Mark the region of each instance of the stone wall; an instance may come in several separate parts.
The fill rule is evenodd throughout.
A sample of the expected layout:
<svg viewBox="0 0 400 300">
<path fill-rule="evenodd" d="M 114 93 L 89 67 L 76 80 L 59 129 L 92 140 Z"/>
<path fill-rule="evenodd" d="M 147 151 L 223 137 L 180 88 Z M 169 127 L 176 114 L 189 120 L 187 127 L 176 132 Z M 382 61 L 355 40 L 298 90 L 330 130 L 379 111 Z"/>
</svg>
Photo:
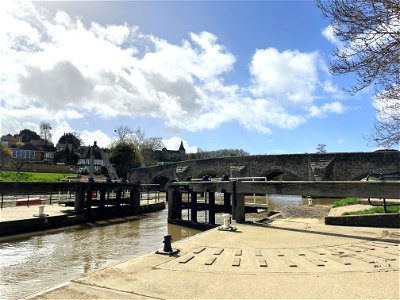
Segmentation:
<svg viewBox="0 0 400 300">
<path fill-rule="evenodd" d="M 206 174 L 212 177 L 221 177 L 224 175 L 232 175 L 232 177 L 265 177 L 269 180 L 279 179 L 283 176 L 283 180 L 317 181 L 321 180 L 325 181 L 330 180 L 336 181 L 359 180 L 372 173 L 387 173 L 400 172 L 400 152 L 396 151 L 389 151 L 385 152 L 336 153 L 316 154 L 261 155 L 253 156 L 218 158 L 184 161 L 176 163 L 171 163 L 159 166 L 144 168 L 140 168 L 132 170 L 130 178 L 131 182 L 141 181 L 143 183 L 158 183 L 158 181 L 173 180 L 182 180 L 189 176 L 196 178 L 200 178 Z"/>
</svg>

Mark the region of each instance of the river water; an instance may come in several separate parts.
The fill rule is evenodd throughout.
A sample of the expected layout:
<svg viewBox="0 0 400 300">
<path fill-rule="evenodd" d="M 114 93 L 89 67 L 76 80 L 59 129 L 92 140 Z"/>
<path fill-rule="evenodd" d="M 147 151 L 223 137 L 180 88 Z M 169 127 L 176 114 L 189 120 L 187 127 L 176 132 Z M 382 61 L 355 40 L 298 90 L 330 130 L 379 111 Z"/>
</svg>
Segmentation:
<svg viewBox="0 0 400 300">
<path fill-rule="evenodd" d="M 6 240 L 0 243 L 0 299 L 13 299 L 22 298 L 49 287 L 57 285 L 96 269 L 122 262 L 149 251 L 163 248 L 163 236 L 170 233 L 174 241 L 194 235 L 199 231 L 178 226 L 167 223 L 167 209 L 159 212 L 143 215 L 139 219 L 108 225 L 107 222 L 91 223 L 60 230 Z"/>
<path fill-rule="evenodd" d="M 130 218 L 119 223 L 106 221 L 91 223 L 45 232 L 32 234 L 21 237 L 2 239 L 0 243 L 0 299 L 12 299 L 23 298 L 36 292 L 62 283 L 91 271 L 125 261 L 144 253 L 162 248 L 164 235 L 171 234 L 174 242 L 193 235 L 200 231 L 167 223 L 167 210 Z M 268 202 L 270 210 L 281 205 L 298 205 L 307 204 L 307 200 L 301 196 L 269 195 L 265 197 L 257 197 L 256 201 L 259 203 Z M 331 204 L 333 199 L 314 199 L 314 204 Z M 207 215 L 200 211 L 198 217 L 200 222 L 207 221 Z M 246 215 L 246 219 L 258 219 L 260 215 L 258 213 Z M 221 214 L 217 214 L 216 223 L 222 223 Z M 246 202 L 252 202 L 252 196 L 246 196 Z M 183 211 L 183 219 L 187 219 L 187 211 Z"/>
</svg>

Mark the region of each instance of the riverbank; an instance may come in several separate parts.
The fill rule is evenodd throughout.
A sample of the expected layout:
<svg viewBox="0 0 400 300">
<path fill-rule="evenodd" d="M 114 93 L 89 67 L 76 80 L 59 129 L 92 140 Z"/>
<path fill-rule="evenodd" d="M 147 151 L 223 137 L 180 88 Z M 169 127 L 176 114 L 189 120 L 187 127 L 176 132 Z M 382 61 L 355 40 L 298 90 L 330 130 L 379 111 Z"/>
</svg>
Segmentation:
<svg viewBox="0 0 400 300">
<path fill-rule="evenodd" d="M 169 256 L 154 254 L 155 249 L 145 255 L 111 267 L 96 271 L 35 295 L 30 299 L 111 299 L 122 298 L 127 299 L 148 298 L 152 299 L 191 298 L 203 299 L 228 298 L 259 298 L 300 298 L 315 299 L 328 298 L 345 299 L 352 298 L 399 299 L 399 231 L 394 229 L 364 228 L 328 226 L 318 219 L 280 218 L 266 225 L 256 224 L 235 224 L 238 229 L 235 233 L 213 229 L 177 243 L 173 243 L 172 247 L 181 250 L 177 255 Z"/>
</svg>

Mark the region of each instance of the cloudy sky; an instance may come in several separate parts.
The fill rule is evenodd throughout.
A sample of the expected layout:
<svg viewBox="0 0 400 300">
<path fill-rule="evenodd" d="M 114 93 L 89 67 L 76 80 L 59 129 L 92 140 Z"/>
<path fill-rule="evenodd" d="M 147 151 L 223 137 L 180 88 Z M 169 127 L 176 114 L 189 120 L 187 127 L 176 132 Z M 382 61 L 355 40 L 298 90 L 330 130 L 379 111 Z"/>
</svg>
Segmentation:
<svg viewBox="0 0 400 300">
<path fill-rule="evenodd" d="M 162 137 L 168 149 L 178 148 L 181 139 L 189 151 L 229 148 L 241 148 L 253 154 L 271 154 L 315 152 L 317 144 L 326 144 L 329 152 L 372 151 L 365 141 L 374 123 L 374 111 L 369 90 L 352 97 L 342 89 L 350 87 L 354 80 L 352 76 L 332 76 L 328 69 L 332 53 L 338 43 L 330 31 L 329 25 L 312 1 L 203 1 L 47 2 L 33 2 L 1 1 L 0 6 L 0 72 L 1 134 L 16 133 L 25 128 L 39 132 L 39 122 L 50 122 L 53 128 L 53 143 L 65 132 L 78 132 L 86 145 L 96 140 L 100 146 L 107 147 L 113 138 L 115 129 L 120 126 L 139 127 L 150 137 Z"/>
</svg>

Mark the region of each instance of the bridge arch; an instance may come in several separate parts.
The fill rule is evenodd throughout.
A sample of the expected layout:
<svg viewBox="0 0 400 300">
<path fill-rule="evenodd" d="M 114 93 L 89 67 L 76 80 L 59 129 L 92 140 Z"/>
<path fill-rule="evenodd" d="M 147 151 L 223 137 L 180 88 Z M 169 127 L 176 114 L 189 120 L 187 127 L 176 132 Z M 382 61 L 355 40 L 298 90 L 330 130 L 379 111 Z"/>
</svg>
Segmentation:
<svg viewBox="0 0 400 300">
<path fill-rule="evenodd" d="M 171 179 L 165 176 L 161 175 L 154 178 L 153 179 L 151 183 L 154 184 L 159 184 L 160 188 L 160 191 L 165 191 L 166 189 L 167 184 L 171 181 Z"/>
<path fill-rule="evenodd" d="M 259 177 L 266 177 L 267 179 L 267 181 L 279 180 L 292 181 L 297 181 L 302 179 L 298 177 L 298 176 L 292 173 L 285 170 L 275 169 L 274 170 L 270 170 L 266 172 L 265 172 Z"/>
</svg>

